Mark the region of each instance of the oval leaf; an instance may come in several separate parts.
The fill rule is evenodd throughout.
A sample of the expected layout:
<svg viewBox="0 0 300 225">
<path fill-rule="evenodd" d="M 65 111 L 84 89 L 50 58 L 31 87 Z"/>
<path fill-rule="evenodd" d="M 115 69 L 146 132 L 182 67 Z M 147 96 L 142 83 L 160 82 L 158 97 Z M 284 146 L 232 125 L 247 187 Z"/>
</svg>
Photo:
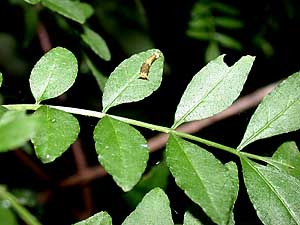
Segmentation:
<svg viewBox="0 0 300 225">
<path fill-rule="evenodd" d="M 277 167 L 288 173 L 288 174 L 297 178 L 300 179 L 300 153 L 295 142 L 289 141 L 291 142 L 286 142 L 281 145 L 272 156 L 272 159 L 278 162 L 279 162 L 292 166 L 293 168 L 285 166 L 282 164 L 278 164 Z M 269 163 L 268 166 L 272 166 Z"/>
<path fill-rule="evenodd" d="M 39 126 L 37 134 L 32 138 L 32 142 L 37 156 L 43 163 L 48 163 L 54 161 L 58 157 L 62 155 L 76 139 L 78 135 L 80 129 L 79 124 L 76 118 L 72 115 L 68 113 L 58 110 L 44 106 L 41 106 L 34 114 L 39 121 L 40 126 Z"/>
<path fill-rule="evenodd" d="M 172 225 L 174 224 L 172 220 L 168 197 L 166 195 L 160 188 L 155 188 L 145 195 L 143 199 L 137 207 L 125 220 L 122 224 L 123 225 Z"/>
<path fill-rule="evenodd" d="M 112 225 L 112 220 L 110 216 L 107 212 L 100 212 L 90 217 L 89 218 L 79 222 L 78 222 L 73 225 Z"/>
<path fill-rule="evenodd" d="M 184 224 L 182 225 L 202 225 L 202 223 L 189 212 L 187 211 L 184 215 Z"/>
<path fill-rule="evenodd" d="M 62 47 L 58 47 L 51 50 L 47 53 L 37 62 L 32 71 L 30 77 L 30 85 L 31 91 L 37 103 L 38 103 L 44 100 L 56 97 L 60 95 L 66 91 L 72 86 L 75 81 L 77 74 L 78 70 L 77 61 L 74 55 L 70 51 Z"/>
<path fill-rule="evenodd" d="M 170 170 L 178 186 L 184 190 L 191 200 L 200 205 L 206 214 L 217 224 L 227 224 L 230 219 L 232 209 L 236 195 L 236 191 L 235 184 L 233 184 L 231 177 L 232 172 L 228 170 L 225 166 L 210 153 L 204 149 L 196 145 L 181 139 L 171 134 L 167 144 L 167 161 Z"/>
<path fill-rule="evenodd" d="M 0 152 L 2 152 L 14 149 L 23 145 L 35 134 L 38 124 L 36 119 L 31 116 L 26 115 L 24 111 L 8 111 L 4 112 L 2 111 L 2 115 L 0 119 Z"/>
<path fill-rule="evenodd" d="M 87 18 L 87 14 L 86 9 L 83 9 L 80 2 L 78 2 L 70 0 L 41 0 L 41 2 L 43 5 L 51 10 L 60 14 L 81 24 L 85 23 L 85 21 Z"/>
<path fill-rule="evenodd" d="M 285 224 L 294 225 L 300 225 L 300 215 L 299 211 L 300 207 L 300 181 L 293 177 L 281 172 L 275 168 L 271 168 L 258 165 L 246 158 L 241 158 L 244 179 L 249 197 L 255 208 L 258 216 L 265 225 L 287 225 Z"/>
<path fill-rule="evenodd" d="M 240 150 L 244 148 L 247 145 L 257 140 L 297 130 L 300 128 L 300 73 L 298 72 L 289 77 L 275 88 L 271 93 L 267 95 L 259 105 L 252 117 L 247 127 L 246 131 L 242 140 L 240 144 L 237 149 Z"/>
<path fill-rule="evenodd" d="M 162 78 L 164 57 L 160 51 L 156 49 L 152 49 L 145 52 L 140 53 L 132 56 L 128 59 L 124 60 L 111 74 L 108 79 L 104 89 L 103 97 L 102 101 L 103 107 L 103 111 L 105 112 L 111 107 L 124 103 L 133 102 L 141 100 L 150 95 L 160 86 Z M 151 56 L 157 52 L 160 56 L 154 61 L 150 67 L 148 75 L 148 79 L 140 79 L 140 70 L 144 62 Z"/>
<path fill-rule="evenodd" d="M 81 36 L 82 40 L 101 58 L 107 61 L 109 61 L 111 58 L 110 52 L 104 39 L 98 34 L 85 25 L 83 28 L 84 29 L 84 33 Z"/>
<path fill-rule="evenodd" d="M 213 115 L 229 107 L 239 95 L 250 71 L 255 58 L 251 56 L 244 56 L 237 62 L 233 66 L 229 67 L 223 61 L 225 55 L 222 55 L 210 62 L 195 75 L 187 87 L 180 101 L 175 114 L 175 122 L 172 128 L 174 128 L 185 122 L 203 119 Z"/>
<path fill-rule="evenodd" d="M 116 183 L 125 191 L 130 191 L 139 180 L 146 167 L 149 155 L 149 151 L 146 140 L 144 138 L 136 129 L 125 123 L 108 117 L 103 117 L 98 123 L 94 131 L 94 139 L 99 161 L 110 175 L 111 174 Z"/>
</svg>

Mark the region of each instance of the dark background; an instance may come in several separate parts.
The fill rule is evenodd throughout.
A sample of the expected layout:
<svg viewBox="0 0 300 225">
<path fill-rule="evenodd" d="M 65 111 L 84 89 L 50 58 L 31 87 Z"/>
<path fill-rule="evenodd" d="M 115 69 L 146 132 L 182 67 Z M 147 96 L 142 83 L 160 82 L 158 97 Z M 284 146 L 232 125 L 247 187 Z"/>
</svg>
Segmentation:
<svg viewBox="0 0 300 225">
<path fill-rule="evenodd" d="M 125 116 L 143 121 L 166 126 L 172 126 L 174 112 L 182 94 L 192 77 L 205 65 L 204 54 L 208 42 L 194 39 L 186 35 L 192 8 L 197 0 L 175 1 L 151 0 L 138 1 L 130 0 L 115 0 L 97 1 L 87 1 L 95 7 L 95 14 L 86 22 L 105 39 L 111 51 L 112 57 L 111 62 L 105 62 L 88 52 L 100 71 L 108 76 L 120 62 L 134 53 L 154 47 L 160 49 L 165 56 L 166 66 L 162 86 L 153 95 L 138 103 L 120 105 L 111 109 L 110 113 Z M 245 95 L 263 86 L 286 77 L 300 70 L 299 57 L 300 45 L 299 41 L 300 1 L 255 1 L 226 1 L 227 4 L 238 9 L 240 13 L 238 17 L 245 25 L 239 30 L 228 30 L 224 31 L 242 44 L 242 50 L 220 47 L 221 54 L 226 54 L 225 61 L 230 65 L 244 55 L 256 56 L 254 64 L 241 95 Z M 76 169 L 72 152 L 68 151 L 53 163 L 43 165 L 31 154 L 32 160 L 44 170 L 54 181 L 50 184 L 41 181 L 14 152 L 0 154 L 0 182 L 12 188 L 21 188 L 30 189 L 38 193 L 51 189 L 53 193 L 46 203 L 32 209 L 39 217 L 44 224 L 69 224 L 78 220 L 78 212 L 84 209 L 80 195 L 81 187 L 60 189 L 55 186 L 56 182 L 74 173 Z M 16 1 L 0 1 L 0 70 L 5 75 L 1 91 L 4 104 L 31 103 L 35 102 L 29 90 L 28 78 L 33 65 L 43 54 L 37 35 L 33 35 L 25 44 L 26 32 L 24 6 Z M 94 212 L 107 210 L 112 217 L 114 224 L 121 223 L 132 210 L 122 198 L 122 193 L 109 176 L 90 182 L 93 194 Z M 68 92 L 63 103 L 55 98 L 46 103 L 96 110 L 101 110 L 101 92 L 92 76 L 81 71 L 75 84 Z M 233 147 L 238 145 L 254 110 L 250 109 L 245 112 L 217 123 L 203 130 L 195 135 Z M 84 46 L 78 47 L 79 38 L 75 35 L 81 28 L 74 22 L 66 20 L 72 31 L 64 30 L 59 24 L 56 16 L 48 10 L 40 9 L 40 20 L 45 24 L 53 46 L 63 46 L 72 51 L 80 62 Z M 194 205 L 175 184 L 171 177 L 166 191 L 170 199 L 173 216 L 176 223 L 182 222 L 184 212 L 189 209 L 198 214 L 202 210 Z M 249 200 L 241 178 L 241 187 L 235 209 L 236 224 L 261 224 Z M 299 145 L 299 132 L 293 132 L 253 143 L 244 150 L 261 155 L 271 155 L 283 141 L 294 140 Z M 96 119 L 78 117 L 81 125 L 80 137 L 89 165 L 98 165 L 92 137 L 93 126 L 97 123 Z M 261 32 L 273 49 L 272 54 L 267 55 L 254 43 L 253 37 Z M 236 158 L 226 153 L 220 153 L 216 150 L 210 149 L 223 162 L 231 160 L 238 162 Z M 162 159 L 162 151 L 151 155 L 150 166 Z M 156 133 L 141 129 L 147 139 Z M 141 17 L 137 2 L 142 4 L 144 11 Z M 213 2 L 208 0 L 201 3 Z"/>
</svg>

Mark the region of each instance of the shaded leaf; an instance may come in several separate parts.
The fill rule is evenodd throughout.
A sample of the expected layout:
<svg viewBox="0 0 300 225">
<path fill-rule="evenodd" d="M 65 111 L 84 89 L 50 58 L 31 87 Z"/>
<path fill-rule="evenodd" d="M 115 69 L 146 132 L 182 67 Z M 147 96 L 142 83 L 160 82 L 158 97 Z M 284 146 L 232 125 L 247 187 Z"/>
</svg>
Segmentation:
<svg viewBox="0 0 300 225">
<path fill-rule="evenodd" d="M 242 24 L 241 20 L 233 18 L 225 17 L 215 17 L 215 20 L 214 21 L 216 25 L 217 26 L 230 29 L 235 29 L 242 28 L 243 26 L 243 22 Z"/>
<path fill-rule="evenodd" d="M 207 48 L 205 52 L 205 62 L 208 62 L 216 58 L 220 55 L 220 52 L 218 44 L 215 42 L 213 41 L 209 43 Z"/>
<path fill-rule="evenodd" d="M 96 213 L 96 214 L 82 221 L 76 223 L 73 225 L 112 225 L 112 220 L 110 216 L 107 212 L 103 211 L 103 212 Z"/>
<path fill-rule="evenodd" d="M 213 40 L 217 41 L 219 44 L 225 47 L 234 49 L 239 50 L 243 49 L 242 48 L 241 44 L 236 40 L 233 38 L 224 34 L 219 33 L 215 32 L 213 36 Z"/>
<path fill-rule="evenodd" d="M 3 78 L 3 76 L 1 72 L 0 73 L 0 88 L 2 86 Z"/>
<path fill-rule="evenodd" d="M 94 11 L 93 7 L 89 4 L 84 2 L 77 2 L 78 5 L 81 9 L 86 19 L 87 19 L 93 15 Z"/>
<path fill-rule="evenodd" d="M 189 211 L 185 212 L 184 217 L 184 224 L 182 225 L 202 225 L 202 223 L 189 212 L 187 212 Z"/>
<path fill-rule="evenodd" d="M 60 14 L 81 24 L 83 24 L 87 18 L 88 13 L 87 12 L 86 8 L 82 8 L 86 6 L 82 6 L 80 2 L 78 2 L 70 0 L 41 0 L 41 2 L 43 5 L 51 10 Z"/>
<path fill-rule="evenodd" d="M 105 84 L 107 80 L 107 77 L 102 74 L 96 67 L 88 57 L 86 55 L 85 60 L 86 62 L 88 67 L 90 70 L 92 74 L 95 78 L 99 87 L 102 92 L 104 91 Z"/>
<path fill-rule="evenodd" d="M 3 152 L 14 149 L 23 145 L 34 135 L 38 124 L 35 118 L 31 116 L 26 115 L 24 111 L 7 111 L 3 113 L 3 110 L 2 115 L 0 119 L 0 152 Z"/>
<path fill-rule="evenodd" d="M 300 73 L 298 72 L 289 77 L 275 88 L 271 93 L 267 95 L 259 105 L 254 113 L 251 118 L 243 138 L 238 148 L 239 150 L 243 149 L 247 145 L 257 140 L 262 139 L 280 134 L 289 132 L 297 130 L 300 128 Z"/>
<path fill-rule="evenodd" d="M 145 196 L 141 202 L 137 207 L 125 220 L 122 224 L 123 225 L 172 225 L 174 224 L 172 220 L 168 197 L 166 195 L 160 188 L 155 188 L 145 195 Z"/>
<path fill-rule="evenodd" d="M 81 36 L 82 40 L 101 58 L 107 61 L 109 61 L 111 58 L 110 52 L 104 39 L 98 34 L 85 25 L 83 28 L 84 32 Z"/>
<path fill-rule="evenodd" d="M 300 190 L 299 188 L 300 184 L 299 180 L 285 173 L 280 172 L 278 169 L 263 166 L 256 164 L 247 158 L 241 157 L 244 179 L 249 197 L 256 210 L 258 216 L 265 225 L 287 225 L 285 224 L 294 225 L 300 225 L 300 197 Z"/>
<path fill-rule="evenodd" d="M 237 62 L 233 66 L 229 67 L 223 61 L 225 55 L 222 55 L 210 62 L 197 73 L 187 87 L 177 107 L 173 128 L 176 127 L 185 122 L 203 119 L 213 115 L 229 107 L 239 95 L 250 71 L 255 58 L 251 56 L 244 56 Z"/>
<path fill-rule="evenodd" d="M 13 212 L 9 208 L 2 206 L 1 199 L 0 201 L 0 225 L 18 225 L 17 219 Z"/>
<path fill-rule="evenodd" d="M 30 4 L 34 4 L 33 5 L 38 3 L 42 0 L 23 0 L 26 2 Z"/>
<path fill-rule="evenodd" d="M 30 85 L 31 91 L 37 103 L 38 103 L 44 100 L 56 97 L 60 95 L 66 91 L 72 86 L 75 81 L 77 74 L 78 70 L 77 61 L 74 55 L 70 51 L 62 47 L 58 47 L 53 49 L 48 52 L 37 62 L 32 71 L 30 77 Z"/>
<path fill-rule="evenodd" d="M 58 157 L 62 155 L 76 139 L 78 135 L 80 129 L 79 124 L 77 120 L 74 116 L 70 114 L 56 109 L 50 108 L 46 106 L 42 106 L 34 113 L 35 117 L 39 120 L 40 125 L 36 134 L 32 139 L 32 143 L 33 143 L 36 154 L 40 160 L 44 163 L 48 163 L 54 161 Z"/>
<path fill-rule="evenodd" d="M 278 164 L 277 168 L 278 167 L 286 172 L 290 175 L 300 179 L 300 153 L 298 148 L 297 147 L 295 142 L 291 141 L 290 142 L 286 142 L 281 145 L 280 146 L 273 155 L 272 158 L 274 160 L 291 166 L 295 168 L 293 168 L 279 164 Z M 270 166 L 269 163 L 268 166 Z"/>
<path fill-rule="evenodd" d="M 136 54 L 125 60 L 112 72 L 107 81 L 104 90 L 102 102 L 103 107 L 103 111 L 106 112 L 110 108 L 117 105 L 124 103 L 133 102 L 141 100 L 150 95 L 160 86 L 162 78 L 164 57 L 160 51 L 156 49 L 152 49 L 147 51 Z M 148 75 L 148 80 L 143 79 L 139 79 L 140 69 L 142 65 L 148 58 L 155 53 L 159 53 L 160 56 L 153 62 L 150 68 Z"/>
<path fill-rule="evenodd" d="M 108 117 L 104 117 L 97 124 L 94 131 L 94 139 L 99 161 L 108 173 L 111 174 L 116 183 L 125 191 L 130 191 L 139 180 L 146 167 L 149 153 L 147 142 L 145 139 L 136 129 L 125 123 Z"/>
<path fill-rule="evenodd" d="M 207 215 L 217 224 L 228 224 L 231 214 L 236 195 L 236 186 L 232 180 L 231 176 L 233 176 L 232 169 L 228 169 L 208 151 L 196 145 L 181 139 L 172 134 L 171 133 L 167 145 L 167 161 L 170 170 L 178 186 L 183 189 L 189 198 L 200 206 Z"/>
</svg>

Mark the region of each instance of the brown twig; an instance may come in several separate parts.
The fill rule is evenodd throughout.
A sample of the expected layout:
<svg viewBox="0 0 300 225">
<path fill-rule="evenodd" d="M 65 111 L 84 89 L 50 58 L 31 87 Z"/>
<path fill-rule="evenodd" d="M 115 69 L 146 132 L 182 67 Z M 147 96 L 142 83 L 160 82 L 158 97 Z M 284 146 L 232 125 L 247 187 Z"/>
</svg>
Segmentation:
<svg viewBox="0 0 300 225">
<path fill-rule="evenodd" d="M 259 89 L 252 93 L 238 99 L 232 106 L 225 110 L 211 117 L 199 121 L 195 121 L 184 124 L 180 126 L 177 130 L 188 133 L 194 133 L 206 127 L 211 125 L 216 122 L 224 119 L 242 112 L 255 106 L 270 92 L 271 92 L 278 83 L 276 82 Z M 93 167 L 87 168 L 80 174 L 76 174 L 61 181 L 60 186 L 63 187 L 67 187 L 89 182 L 97 178 L 103 177 L 107 174 L 105 170 L 100 166 Z M 162 148 L 166 143 L 168 136 L 167 134 L 158 134 L 148 140 L 148 145 L 150 149 L 150 152 L 154 152 Z"/>
</svg>

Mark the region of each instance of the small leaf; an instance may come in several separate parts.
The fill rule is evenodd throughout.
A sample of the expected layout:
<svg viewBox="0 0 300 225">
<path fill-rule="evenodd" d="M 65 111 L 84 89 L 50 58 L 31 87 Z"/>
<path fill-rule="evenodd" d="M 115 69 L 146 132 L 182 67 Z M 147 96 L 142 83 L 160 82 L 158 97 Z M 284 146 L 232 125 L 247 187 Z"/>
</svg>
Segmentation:
<svg viewBox="0 0 300 225">
<path fill-rule="evenodd" d="M 288 167 L 278 163 L 278 167 L 289 174 L 290 175 L 300 179 L 300 153 L 297 147 L 295 142 L 289 141 L 291 142 L 286 142 L 281 145 L 272 156 L 272 159 L 279 162 L 292 166 L 293 168 Z M 268 166 L 270 166 L 269 163 Z"/>
<path fill-rule="evenodd" d="M 90 217 L 89 218 L 79 222 L 78 222 L 73 225 L 112 225 L 112 220 L 110 216 L 107 212 L 103 211 L 103 212 L 96 213 L 96 214 Z"/>
<path fill-rule="evenodd" d="M 0 73 L 0 88 L 2 86 L 3 78 L 3 76 L 1 72 Z"/>
<path fill-rule="evenodd" d="M 217 26 L 229 29 L 235 29 L 242 28 L 243 26 L 243 24 L 240 19 L 236 19 L 227 17 L 216 17 L 214 20 L 216 26 Z"/>
<path fill-rule="evenodd" d="M 219 33 L 215 32 L 213 36 L 213 40 L 217 41 L 219 44 L 225 47 L 238 50 L 241 50 L 242 48 L 241 44 L 236 40 L 229 36 Z"/>
<path fill-rule="evenodd" d="M 209 43 L 207 48 L 205 52 L 205 61 L 208 62 L 216 58 L 220 55 L 220 52 L 218 44 L 215 42 L 213 41 Z"/>
<path fill-rule="evenodd" d="M 66 91 L 72 86 L 75 81 L 77 74 L 78 70 L 77 61 L 74 55 L 70 51 L 62 47 L 58 47 L 51 50 L 47 53 L 37 62 L 32 71 L 30 77 L 30 87 L 34 97 L 37 103 L 38 103 L 44 100 L 56 97 L 60 95 Z"/>
<path fill-rule="evenodd" d="M 237 149 L 240 150 L 244 148 L 247 145 L 257 140 L 262 139 L 289 132 L 298 130 L 300 127 L 300 73 L 298 72 L 289 77 L 275 88 L 271 93 L 267 95 L 259 105 L 255 112 L 252 116 L 245 133 L 243 138 L 240 144 Z"/>
<path fill-rule="evenodd" d="M 202 223 L 189 212 L 187 212 L 189 211 L 185 212 L 184 217 L 184 224 L 182 225 L 202 225 Z"/>
<path fill-rule="evenodd" d="M 138 53 L 123 61 L 111 74 L 108 79 L 104 90 L 102 102 L 103 106 L 103 111 L 106 112 L 110 108 L 117 105 L 124 103 L 133 102 L 141 100 L 150 95 L 160 86 L 162 78 L 164 57 L 160 51 L 156 49 L 152 49 L 145 52 Z M 154 53 L 159 53 L 160 57 L 153 62 L 150 68 L 148 76 L 148 80 L 139 79 L 140 69 L 143 63 Z"/>
<path fill-rule="evenodd" d="M 14 149 L 23 145 L 34 135 L 38 124 L 35 118 L 31 116 L 26 115 L 24 111 L 7 111 L 3 113 L 0 119 L 0 152 L 3 152 Z"/>
<path fill-rule="evenodd" d="M 104 91 L 104 87 L 106 83 L 107 79 L 107 77 L 102 74 L 96 67 L 92 62 L 86 55 L 85 58 L 86 63 L 92 74 L 95 78 L 99 87 L 102 92 Z"/>
<path fill-rule="evenodd" d="M 42 0 L 23 0 L 26 2 L 33 5 L 38 3 Z"/>
<path fill-rule="evenodd" d="M 99 161 L 110 175 L 111 174 L 116 183 L 125 191 L 130 191 L 139 180 L 146 167 L 149 153 L 147 142 L 141 134 L 134 128 L 127 124 L 108 117 L 103 117 L 98 123 L 94 131 L 94 139 Z"/>
<path fill-rule="evenodd" d="M 93 7 L 89 4 L 84 2 L 77 2 L 78 5 L 81 9 L 86 19 L 90 18 L 93 15 L 94 11 Z"/>
<path fill-rule="evenodd" d="M 84 29 L 84 33 L 82 34 L 81 35 L 82 40 L 101 58 L 107 61 L 109 61 L 111 58 L 110 52 L 104 39 L 98 34 L 85 25 L 83 28 Z"/>
<path fill-rule="evenodd" d="M 51 10 L 60 14 L 81 24 L 84 24 L 86 19 L 87 19 L 87 13 L 86 9 L 83 9 L 84 6 L 81 6 L 81 4 L 75 1 L 69 0 L 41 0 L 41 2 L 43 5 Z"/>
<path fill-rule="evenodd" d="M 212 38 L 212 34 L 211 32 L 203 31 L 197 31 L 192 29 L 188 29 L 190 30 L 187 30 L 187 35 L 192 38 L 200 40 L 211 40 Z"/>
<path fill-rule="evenodd" d="M 299 211 L 300 207 L 300 180 L 281 172 L 275 168 L 266 167 L 256 164 L 248 159 L 241 156 L 241 159 L 244 179 L 249 197 L 255 208 L 258 216 L 265 225 L 300 225 L 300 215 Z"/>
<path fill-rule="evenodd" d="M 231 176 L 233 175 L 232 169 L 228 170 L 225 166 L 210 153 L 204 149 L 196 145 L 181 139 L 172 134 L 171 133 L 167 145 L 167 161 L 170 170 L 178 186 L 183 189 L 189 198 L 200 206 L 204 211 L 215 223 L 227 225 L 230 219 L 232 210 L 236 195 L 236 186 L 232 180 Z"/>
<path fill-rule="evenodd" d="M 225 55 L 222 55 L 210 62 L 195 75 L 187 87 L 181 99 L 176 111 L 175 120 L 173 127 L 174 128 L 185 122 L 203 119 L 213 115 L 229 107 L 232 103 L 239 95 L 250 71 L 255 58 L 251 56 L 244 56 L 237 62 L 233 66 L 229 67 L 223 61 Z"/>
<path fill-rule="evenodd" d="M 32 138 L 32 142 L 37 156 L 43 163 L 48 163 L 54 161 L 58 157 L 62 155 L 76 139 L 78 135 L 80 129 L 79 124 L 75 117 L 68 113 L 45 106 L 42 106 L 34 113 L 35 117 L 39 120 L 40 124 L 37 134 Z"/>
<path fill-rule="evenodd" d="M 166 195 L 160 188 L 155 188 L 145 195 L 145 196 L 141 202 L 137 207 L 125 220 L 122 224 L 123 225 L 172 225 L 174 224 L 172 220 L 168 197 Z"/>
<path fill-rule="evenodd" d="M 5 207 L 2 206 L 1 199 L 0 202 L 0 225 L 18 225 L 17 219 L 14 213 L 9 208 Z"/>
</svg>

